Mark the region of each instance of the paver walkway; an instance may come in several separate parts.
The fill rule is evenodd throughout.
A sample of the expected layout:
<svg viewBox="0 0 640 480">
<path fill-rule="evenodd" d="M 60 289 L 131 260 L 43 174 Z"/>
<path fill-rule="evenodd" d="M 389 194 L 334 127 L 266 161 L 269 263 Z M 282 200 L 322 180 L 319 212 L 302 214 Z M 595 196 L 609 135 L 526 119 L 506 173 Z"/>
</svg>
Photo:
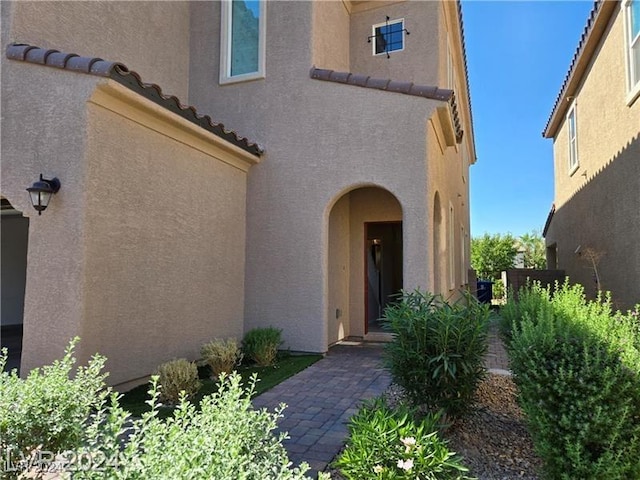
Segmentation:
<svg viewBox="0 0 640 480">
<path fill-rule="evenodd" d="M 326 357 L 253 400 L 254 407 L 272 410 L 282 402 L 288 405 L 279 424 L 280 429 L 288 432 L 290 438 L 283 443 L 294 465 L 307 461 L 313 471 L 308 473 L 313 476 L 317 471 L 323 471 L 343 446 L 347 436 L 346 425 L 349 419 L 358 409 L 363 400 L 380 395 L 388 388 L 391 382 L 390 374 L 382 365 L 382 345 L 362 343 L 354 345 L 338 345 L 331 348 Z M 506 353 L 494 323 L 490 331 L 488 352 L 484 363 L 491 372 L 504 374 L 508 373 L 508 362 Z"/>
<path fill-rule="evenodd" d="M 347 437 L 347 421 L 357 411 L 362 400 L 380 395 L 387 389 L 391 381 L 388 371 L 382 367 L 382 346 L 378 344 L 364 344 L 359 345 L 338 345 L 331 348 L 325 357 L 311 366 L 254 399 L 254 406 L 258 408 L 266 407 L 271 411 L 282 402 L 288 405 L 279 424 L 280 429 L 288 432 L 290 437 L 284 444 L 294 465 L 307 461 L 314 473 L 324 470 L 327 465 L 341 449 Z"/>
</svg>

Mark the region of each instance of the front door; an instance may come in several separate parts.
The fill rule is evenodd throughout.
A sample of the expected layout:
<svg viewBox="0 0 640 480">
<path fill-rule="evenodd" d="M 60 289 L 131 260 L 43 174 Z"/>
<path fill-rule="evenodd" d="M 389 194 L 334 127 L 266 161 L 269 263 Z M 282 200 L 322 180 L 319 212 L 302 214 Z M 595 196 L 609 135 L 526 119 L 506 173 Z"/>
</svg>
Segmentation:
<svg viewBox="0 0 640 480">
<path fill-rule="evenodd" d="M 396 296 L 401 290 L 403 285 L 402 254 L 402 222 L 370 222 L 365 224 L 365 313 L 365 333 L 383 331 L 380 320 L 388 303 L 396 300 Z"/>
</svg>

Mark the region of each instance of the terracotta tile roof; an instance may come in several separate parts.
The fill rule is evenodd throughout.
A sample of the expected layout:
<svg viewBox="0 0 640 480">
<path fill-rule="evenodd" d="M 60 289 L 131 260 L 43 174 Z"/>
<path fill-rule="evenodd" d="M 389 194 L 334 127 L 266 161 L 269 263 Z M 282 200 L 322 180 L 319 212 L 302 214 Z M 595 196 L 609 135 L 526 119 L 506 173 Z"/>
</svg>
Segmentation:
<svg viewBox="0 0 640 480">
<path fill-rule="evenodd" d="M 570 100 L 576 89 L 596 48 L 617 5 L 620 0 L 595 0 L 593 7 L 589 15 L 578 45 L 555 101 L 552 111 L 542 134 L 546 139 L 554 136 L 570 103 L 564 99 Z"/>
<path fill-rule="evenodd" d="M 457 0 L 456 3 L 458 14 L 460 28 L 463 59 L 466 83 L 467 101 L 468 99 L 470 128 L 474 139 L 475 137 L 474 131 L 473 114 L 471 102 L 471 93 L 469 81 L 466 47 L 465 35 L 463 17 L 462 5 L 460 0 Z M 472 163 L 475 163 L 476 159 L 472 158 Z"/>
<path fill-rule="evenodd" d="M 394 81 L 390 79 L 383 79 L 346 72 L 337 72 L 332 70 L 320 69 L 313 67 L 310 72 L 311 79 L 320 80 L 398 93 L 415 96 L 446 102 L 450 103 L 455 129 L 456 140 L 459 144 L 463 136 L 455 95 L 452 89 L 443 89 L 433 86 L 418 85 L 411 82 L 404 82 Z"/>
<path fill-rule="evenodd" d="M 159 105 L 165 108 L 236 146 L 256 156 L 261 156 L 265 152 L 260 146 L 239 135 L 231 130 L 226 130 L 223 124 L 214 122 L 209 115 L 200 115 L 193 106 L 184 106 L 177 97 L 163 94 L 162 89 L 156 84 L 143 83 L 141 77 L 135 72 L 128 69 L 123 63 L 107 61 L 100 58 L 90 57 L 83 57 L 76 54 L 60 52 L 56 50 L 41 48 L 25 44 L 18 44 L 12 43 L 7 47 L 6 57 L 11 60 L 15 60 L 99 76 L 114 80 Z"/>
</svg>

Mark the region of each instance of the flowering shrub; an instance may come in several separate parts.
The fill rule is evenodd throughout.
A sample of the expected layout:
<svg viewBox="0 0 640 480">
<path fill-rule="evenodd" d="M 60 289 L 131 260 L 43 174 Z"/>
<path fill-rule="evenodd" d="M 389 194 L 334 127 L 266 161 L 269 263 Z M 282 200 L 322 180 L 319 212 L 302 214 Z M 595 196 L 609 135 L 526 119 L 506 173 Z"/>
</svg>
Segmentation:
<svg viewBox="0 0 640 480">
<path fill-rule="evenodd" d="M 391 332 L 395 334 L 393 341 L 386 345 L 387 362 L 395 383 L 403 387 L 414 405 L 425 405 L 432 411 L 444 410 L 446 414 L 453 416 L 462 415 L 471 407 L 477 386 L 485 374 L 484 357 L 488 347 L 488 328 L 489 306 L 480 304 L 469 294 L 456 303 L 447 303 L 438 296 L 416 290 L 410 293 L 405 292 L 401 300 L 387 307 L 385 311 L 385 322 Z"/>
<path fill-rule="evenodd" d="M 351 419 L 349 425 L 349 437 L 346 447 L 334 464 L 347 479 L 416 479 L 435 480 L 466 479 L 465 472 L 469 471 L 461 464 L 459 458 L 447 448 L 446 443 L 438 437 L 439 414 L 429 414 L 420 421 L 414 420 L 413 411 L 402 405 L 393 410 L 380 398 L 366 404 Z"/>
</svg>

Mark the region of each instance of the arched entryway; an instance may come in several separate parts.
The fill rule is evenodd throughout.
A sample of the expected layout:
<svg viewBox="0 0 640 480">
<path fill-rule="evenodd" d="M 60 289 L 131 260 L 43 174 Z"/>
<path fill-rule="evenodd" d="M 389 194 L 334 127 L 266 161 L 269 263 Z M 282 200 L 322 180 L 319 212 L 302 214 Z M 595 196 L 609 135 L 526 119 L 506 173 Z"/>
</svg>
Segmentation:
<svg viewBox="0 0 640 480">
<path fill-rule="evenodd" d="M 8 349 L 9 358 L 7 364 L 8 369 L 19 368 L 22 345 L 23 322 L 28 240 L 29 219 L 25 217 L 11 205 L 7 199 L 0 198 L 0 209 L 1 219 L 0 223 L 1 259 L 1 276 L 0 280 L 2 287 L 0 291 L 1 302 L 0 307 L 0 342 L 2 347 Z"/>
<path fill-rule="evenodd" d="M 348 337 L 364 337 L 381 331 L 379 319 L 386 305 L 403 286 L 403 251 L 402 206 L 396 197 L 386 189 L 375 186 L 366 186 L 349 190 L 337 199 L 330 210 L 328 230 L 328 306 L 327 319 L 329 345 Z"/>
</svg>

